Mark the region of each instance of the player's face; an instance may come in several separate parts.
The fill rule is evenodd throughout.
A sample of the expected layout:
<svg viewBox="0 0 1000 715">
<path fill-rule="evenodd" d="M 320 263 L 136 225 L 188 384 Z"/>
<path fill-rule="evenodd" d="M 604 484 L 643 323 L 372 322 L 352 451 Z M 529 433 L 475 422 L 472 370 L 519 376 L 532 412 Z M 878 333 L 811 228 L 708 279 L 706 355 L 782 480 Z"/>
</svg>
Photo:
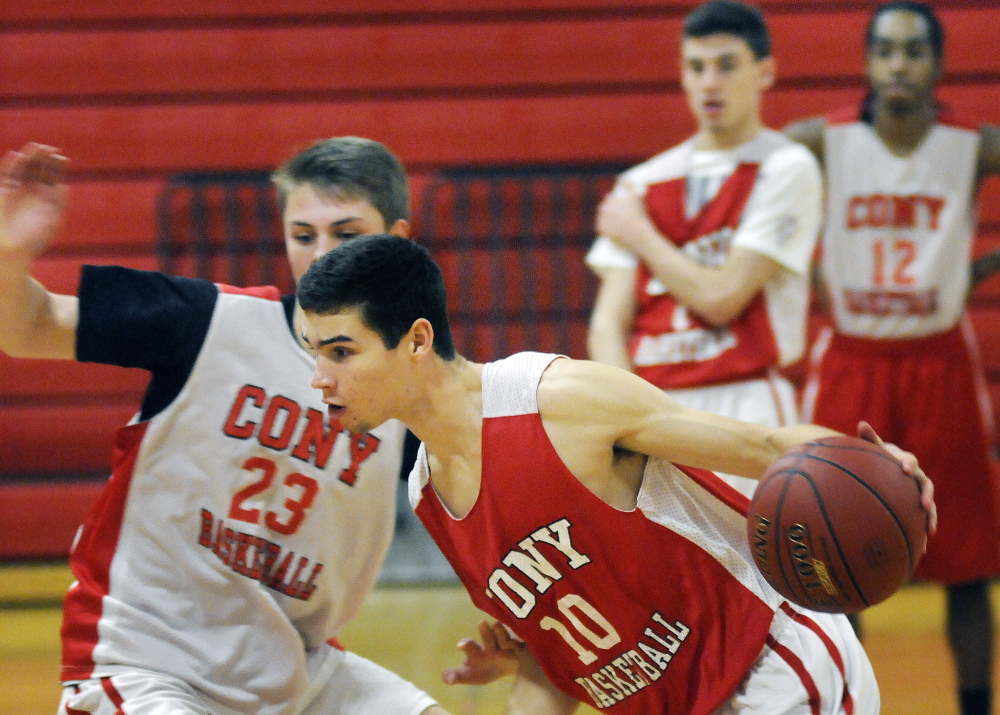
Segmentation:
<svg viewBox="0 0 1000 715">
<path fill-rule="evenodd" d="M 296 284 L 312 263 L 330 250 L 355 237 L 368 234 L 391 233 L 405 237 L 409 234 L 407 221 L 400 220 L 390 227 L 386 226 L 381 214 L 371 203 L 363 199 L 341 200 L 308 184 L 299 184 L 289 191 L 283 216 L 283 228 L 287 255 Z"/>
<path fill-rule="evenodd" d="M 933 85 L 939 73 L 939 64 L 929 40 L 929 27 L 924 17 L 912 12 L 900 10 L 883 12 L 876 20 L 873 30 L 872 40 L 867 52 L 867 71 L 869 82 L 876 97 L 894 114 L 905 114 L 931 101 Z"/>
<path fill-rule="evenodd" d="M 323 314 L 305 313 L 303 319 L 303 336 L 308 346 L 315 352 L 317 360 L 312 383 L 313 388 L 321 390 L 331 419 L 336 419 L 348 430 L 354 432 L 370 431 L 395 415 L 394 396 L 401 394 L 408 367 L 405 352 L 406 338 L 394 349 L 387 349 L 378 334 L 366 326 L 360 317 L 358 308 L 335 314 Z"/>
<path fill-rule="evenodd" d="M 714 34 L 709 36 L 683 39 L 681 51 L 681 69 L 682 83 L 691 109 L 698 123 L 700 131 L 716 137 L 724 149 L 752 138 L 760 126 L 759 110 L 761 93 L 774 82 L 774 63 L 772 58 L 757 60 L 746 41 L 733 35 L 725 34 Z"/>
</svg>

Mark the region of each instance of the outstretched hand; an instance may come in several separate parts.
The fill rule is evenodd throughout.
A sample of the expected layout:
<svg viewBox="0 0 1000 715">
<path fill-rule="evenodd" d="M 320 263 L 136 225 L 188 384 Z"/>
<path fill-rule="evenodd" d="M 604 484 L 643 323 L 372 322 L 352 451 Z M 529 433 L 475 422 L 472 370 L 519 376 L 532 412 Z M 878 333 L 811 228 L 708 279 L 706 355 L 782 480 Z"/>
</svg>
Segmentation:
<svg viewBox="0 0 1000 715">
<path fill-rule="evenodd" d="M 68 160 L 52 147 L 29 142 L 19 151 L 9 151 L 0 161 L 0 251 L 14 257 L 34 258 L 44 250 L 61 225 L 65 214 L 66 190 L 63 175 Z"/>
<path fill-rule="evenodd" d="M 937 526 L 937 513 L 934 501 L 934 485 L 921 469 L 915 455 L 893 444 L 884 442 L 867 422 L 861 421 L 858 425 L 858 434 L 860 438 L 878 445 L 886 450 L 899 461 L 905 473 L 909 475 L 917 482 L 921 496 L 921 503 L 928 515 L 928 534 L 935 533 Z"/>
<path fill-rule="evenodd" d="M 522 641 L 515 639 L 501 623 L 495 621 L 491 626 L 484 621 L 479 623 L 478 628 L 482 643 L 469 638 L 462 639 L 457 646 L 465 655 L 464 663 L 460 667 L 446 669 L 442 675 L 442 680 L 449 685 L 461 684 L 484 685 L 503 677 L 517 674 L 520 655 L 526 647 Z"/>
</svg>

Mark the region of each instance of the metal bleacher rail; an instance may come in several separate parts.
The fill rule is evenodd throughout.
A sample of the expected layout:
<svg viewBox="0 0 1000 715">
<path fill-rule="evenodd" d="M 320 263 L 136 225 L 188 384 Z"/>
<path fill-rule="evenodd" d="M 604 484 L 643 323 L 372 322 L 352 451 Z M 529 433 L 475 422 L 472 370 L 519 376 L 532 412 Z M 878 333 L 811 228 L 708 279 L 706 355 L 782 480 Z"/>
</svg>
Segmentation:
<svg viewBox="0 0 1000 715">
<path fill-rule="evenodd" d="M 474 166 L 442 169 L 431 176 L 417 200 L 414 232 L 441 265 L 449 295 L 450 316 L 458 350 L 476 361 L 491 360 L 519 350 L 542 350 L 584 357 L 586 326 L 597 283 L 582 261 L 594 237 L 592 226 L 597 204 L 624 166 L 615 164 L 590 165 Z M 158 254 L 161 270 L 242 286 L 272 284 L 287 292 L 294 288 L 283 257 L 280 220 L 268 171 L 188 172 L 172 176 L 160 197 Z"/>
</svg>

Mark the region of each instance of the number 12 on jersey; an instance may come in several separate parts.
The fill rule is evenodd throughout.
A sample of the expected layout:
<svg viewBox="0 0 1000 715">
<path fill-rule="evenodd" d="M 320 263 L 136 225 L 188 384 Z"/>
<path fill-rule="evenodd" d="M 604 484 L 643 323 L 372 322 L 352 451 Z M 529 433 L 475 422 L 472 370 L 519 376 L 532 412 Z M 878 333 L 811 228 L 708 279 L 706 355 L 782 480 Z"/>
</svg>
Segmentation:
<svg viewBox="0 0 1000 715">
<path fill-rule="evenodd" d="M 912 285 L 915 281 L 914 277 L 909 271 L 910 266 L 914 263 L 917 253 L 917 247 L 915 241 L 908 239 L 877 239 L 872 243 L 873 257 L 872 285 L 876 287 L 893 286 L 899 287 Z"/>
</svg>

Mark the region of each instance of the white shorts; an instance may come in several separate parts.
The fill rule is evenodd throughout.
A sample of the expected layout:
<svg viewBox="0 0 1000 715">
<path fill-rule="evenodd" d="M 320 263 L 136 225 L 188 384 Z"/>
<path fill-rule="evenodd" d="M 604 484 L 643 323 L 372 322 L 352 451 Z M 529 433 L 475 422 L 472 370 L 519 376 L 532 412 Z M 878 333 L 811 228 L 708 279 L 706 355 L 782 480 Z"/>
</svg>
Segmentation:
<svg viewBox="0 0 1000 715">
<path fill-rule="evenodd" d="M 845 616 L 807 611 L 784 604 L 763 651 L 732 698 L 715 711 L 714 715 L 879 715 L 880 697 L 874 673 L 867 656 Z"/>
<path fill-rule="evenodd" d="M 282 715 L 418 715 L 436 703 L 431 697 L 404 679 L 374 663 L 352 653 L 333 649 L 313 677 L 309 687 L 300 697 L 297 703 L 281 711 Z M 161 673 L 140 669 L 122 669 L 121 673 L 65 685 L 57 715 L 204 715 L 244 715 L 211 701 L 177 678 Z"/>
<path fill-rule="evenodd" d="M 685 406 L 742 421 L 773 427 L 792 425 L 800 422 L 794 386 L 786 379 L 774 371 L 765 378 L 700 387 L 666 390 L 667 394 Z M 758 481 L 733 475 L 719 474 L 721 478 L 746 496 L 751 497 Z"/>
</svg>

